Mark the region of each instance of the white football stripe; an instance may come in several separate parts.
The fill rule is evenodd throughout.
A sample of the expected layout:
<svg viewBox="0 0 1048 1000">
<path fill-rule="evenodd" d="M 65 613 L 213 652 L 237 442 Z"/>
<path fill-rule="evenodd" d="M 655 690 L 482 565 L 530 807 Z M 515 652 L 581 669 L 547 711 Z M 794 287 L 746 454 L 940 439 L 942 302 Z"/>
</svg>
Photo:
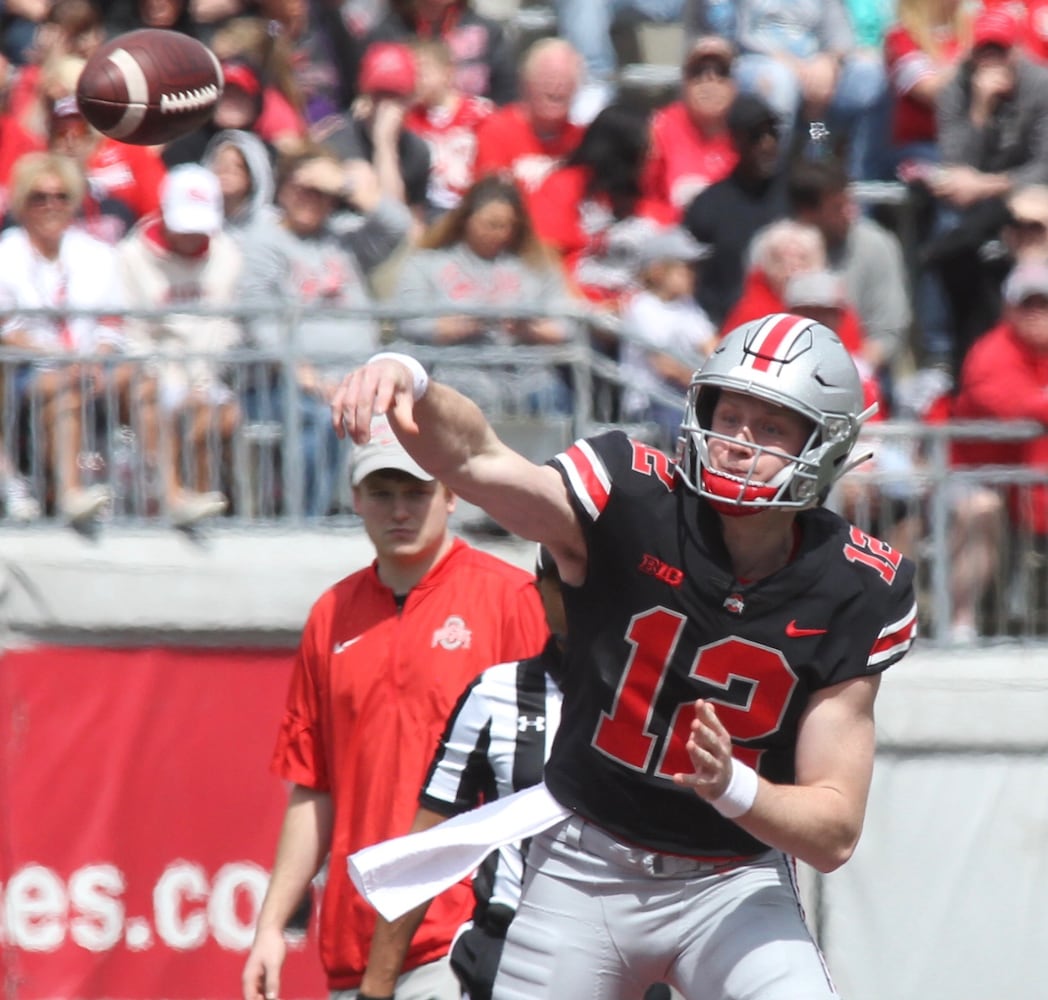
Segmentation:
<svg viewBox="0 0 1048 1000">
<path fill-rule="evenodd" d="M 207 51 L 213 63 L 215 70 L 216 78 L 218 82 L 219 97 L 224 89 L 224 76 L 220 62 L 214 52 L 209 47 Z"/>
<path fill-rule="evenodd" d="M 120 139 L 134 132 L 144 118 L 149 98 L 149 88 L 148 83 L 138 63 L 125 49 L 119 48 L 110 54 L 109 58 L 121 72 L 128 92 L 129 104 L 119 122 L 107 132 L 112 138 Z"/>
</svg>

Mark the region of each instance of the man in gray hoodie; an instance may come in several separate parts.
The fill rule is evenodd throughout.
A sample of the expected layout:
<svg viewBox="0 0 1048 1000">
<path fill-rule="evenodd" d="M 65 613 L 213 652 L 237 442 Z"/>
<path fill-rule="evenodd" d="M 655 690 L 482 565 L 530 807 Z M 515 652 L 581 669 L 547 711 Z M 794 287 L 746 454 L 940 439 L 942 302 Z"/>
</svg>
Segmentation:
<svg viewBox="0 0 1048 1000">
<path fill-rule="evenodd" d="M 340 465 L 339 449 L 328 420 L 328 408 L 338 374 L 348 361 L 363 361 L 379 347 L 379 326 L 368 316 L 345 316 L 346 310 L 364 310 L 373 304 L 367 275 L 392 254 L 408 232 L 412 217 L 404 204 L 382 194 L 373 168 L 363 160 L 340 161 L 326 154 L 307 154 L 287 159 L 278 172 L 275 213 L 262 213 L 244 232 L 245 265 L 240 300 L 258 314 L 249 324 L 251 344 L 289 362 L 294 376 L 262 393 L 262 403 L 278 407 L 276 414 L 262 413 L 249 397 L 247 408 L 252 417 L 274 417 L 283 412 L 282 390 L 295 388 L 302 438 L 300 451 L 284 456 L 293 463 L 302 457 L 305 489 L 303 509 L 307 515 L 321 516 L 329 512 Z"/>
</svg>

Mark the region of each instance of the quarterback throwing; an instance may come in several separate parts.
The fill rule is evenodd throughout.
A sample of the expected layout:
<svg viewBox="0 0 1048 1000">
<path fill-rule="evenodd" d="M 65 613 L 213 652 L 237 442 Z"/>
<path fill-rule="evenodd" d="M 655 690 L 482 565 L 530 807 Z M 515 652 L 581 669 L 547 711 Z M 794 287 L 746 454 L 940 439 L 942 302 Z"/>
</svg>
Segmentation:
<svg viewBox="0 0 1048 1000">
<path fill-rule="evenodd" d="M 866 412 L 860 379 L 844 346 L 832 331 L 810 320 L 779 313 L 742 326 L 725 337 L 691 383 L 675 460 L 616 431 L 579 441 L 541 467 L 504 446 L 469 399 L 429 379 L 416 360 L 396 355 L 376 358 L 344 379 L 332 406 L 337 429 L 363 442 L 374 412 L 388 412 L 397 436 L 420 465 L 515 534 L 544 543 L 559 565 L 568 624 L 562 719 L 544 775 L 548 791 L 569 813 L 534 839 L 519 912 L 510 927 L 493 995 L 499 1000 L 576 996 L 628 1000 L 654 980 L 668 981 L 690 1000 L 706 997 L 821 1000 L 838 996 L 798 906 L 793 858 L 829 872 L 850 858 L 861 833 L 874 759 L 873 708 L 881 673 L 907 653 L 917 633 L 912 563 L 820 506 L 834 482 L 846 472 Z"/>
</svg>

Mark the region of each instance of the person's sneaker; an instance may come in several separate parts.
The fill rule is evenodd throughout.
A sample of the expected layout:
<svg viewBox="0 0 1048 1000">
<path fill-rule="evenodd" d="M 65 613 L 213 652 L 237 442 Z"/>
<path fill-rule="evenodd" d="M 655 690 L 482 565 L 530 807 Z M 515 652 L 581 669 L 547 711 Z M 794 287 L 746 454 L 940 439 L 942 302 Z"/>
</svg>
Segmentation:
<svg viewBox="0 0 1048 1000">
<path fill-rule="evenodd" d="M 84 488 L 77 487 L 67 489 L 61 493 L 58 502 L 58 510 L 62 517 L 72 525 L 81 525 L 95 519 L 112 497 L 108 486 L 97 484 Z"/>
<path fill-rule="evenodd" d="M 223 514 L 228 507 L 228 501 L 224 494 L 218 492 L 200 493 L 187 491 L 180 494 L 169 506 L 169 516 L 173 525 L 181 528 L 190 527 L 206 519 Z"/>
<path fill-rule="evenodd" d="M 30 522 L 39 518 L 41 513 L 40 504 L 32 494 L 29 484 L 24 477 L 17 475 L 12 475 L 6 481 L 3 488 L 5 512 L 8 519 L 22 523 Z"/>
</svg>

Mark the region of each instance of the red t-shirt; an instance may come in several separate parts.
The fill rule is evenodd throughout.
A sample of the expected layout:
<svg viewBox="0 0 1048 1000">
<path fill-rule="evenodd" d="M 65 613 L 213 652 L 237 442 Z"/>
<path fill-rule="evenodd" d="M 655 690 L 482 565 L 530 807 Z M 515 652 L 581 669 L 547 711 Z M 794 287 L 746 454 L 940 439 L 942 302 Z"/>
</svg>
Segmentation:
<svg viewBox="0 0 1048 1000">
<path fill-rule="evenodd" d="M 892 128 L 892 142 L 897 145 L 915 142 L 933 142 L 938 135 L 934 107 L 918 100 L 912 94 L 912 89 L 919 81 L 936 72 L 937 64 L 930 54 L 922 49 L 909 31 L 897 23 L 887 31 L 884 41 L 884 48 L 887 70 L 894 97 Z M 941 38 L 941 60 L 950 63 L 962 55 L 959 40 L 952 36 Z"/>
<path fill-rule="evenodd" d="M 308 133 L 308 128 L 302 116 L 285 96 L 276 87 L 263 87 L 263 99 L 262 110 L 251 130 L 266 142 L 277 145 L 289 139 L 304 139 Z"/>
<path fill-rule="evenodd" d="M 697 194 L 707 186 L 726 177 L 737 163 L 738 154 L 727 130 L 708 136 L 695 126 L 682 102 L 678 101 L 659 110 L 653 116 L 650 128 L 650 145 L 644 180 L 645 193 L 652 199 L 664 203 L 678 219 Z"/>
<path fill-rule="evenodd" d="M 585 191 L 590 174 L 588 167 L 562 167 L 550 175 L 528 201 L 537 236 L 558 250 L 568 279 L 588 300 L 611 306 L 620 306 L 626 295 L 633 291 L 636 277 L 636 249 L 653 227 L 665 225 L 673 221 L 672 209 L 662 203 L 641 196 L 630 217 L 615 220 L 606 197 L 589 197 Z"/>
<path fill-rule="evenodd" d="M 522 105 L 518 103 L 498 108 L 477 127 L 477 146 L 474 174 L 478 178 L 490 173 L 509 169 L 525 191 L 531 192 L 537 189 L 551 172 L 579 145 L 584 128 L 567 121 L 557 134 L 542 141 L 533 129 Z"/>
<path fill-rule="evenodd" d="M 162 160 L 153 148 L 122 143 L 104 136 L 86 162 L 86 173 L 89 181 L 100 197 L 107 196 L 121 201 L 131 209 L 137 219 L 159 210 L 159 188 L 167 172 Z"/>
<path fill-rule="evenodd" d="M 320 953 L 332 990 L 356 988 L 366 966 L 376 913 L 358 893 L 347 874 L 347 857 L 361 848 L 407 833 L 415 816 L 426 770 L 452 708 L 467 684 L 488 666 L 538 653 L 549 634 L 531 575 L 456 540 L 450 552 L 412 589 L 399 613 L 391 590 L 380 582 L 375 565 L 348 576 L 323 594 L 311 610 L 299 648 L 271 769 L 282 779 L 332 795 L 334 818 L 330 863 L 321 911 Z M 435 899 L 413 940 L 404 965 L 407 971 L 446 955 L 454 934 L 471 913 L 474 900 L 467 879 Z"/>
<path fill-rule="evenodd" d="M 966 354 L 953 407 L 953 415 L 960 419 L 1033 420 L 1048 426 L 1048 353 L 1039 352 L 1018 337 L 1009 323 L 1003 322 L 978 338 Z M 953 460 L 960 465 L 1011 465 L 1048 470 L 1048 434 L 1023 442 L 957 441 L 953 450 Z M 1043 487 L 1023 487 L 1009 492 L 1013 517 L 1039 534 L 1048 534 L 1048 491 Z"/>
<path fill-rule="evenodd" d="M 9 115 L 0 115 L 0 187 L 6 188 L 9 183 L 12 170 L 18 159 L 26 153 L 40 151 L 46 148 L 42 139 L 32 134 L 15 118 Z M 5 196 L 4 201 L 5 208 L 7 200 Z"/>
<path fill-rule="evenodd" d="M 454 207 L 473 182 L 478 126 L 494 112 L 494 104 L 485 98 L 465 96 L 449 111 L 442 108 L 428 109 L 421 105 L 411 106 L 405 117 L 405 127 L 426 140 L 429 147 L 431 160 L 429 188 L 429 201 L 440 209 Z"/>
</svg>

